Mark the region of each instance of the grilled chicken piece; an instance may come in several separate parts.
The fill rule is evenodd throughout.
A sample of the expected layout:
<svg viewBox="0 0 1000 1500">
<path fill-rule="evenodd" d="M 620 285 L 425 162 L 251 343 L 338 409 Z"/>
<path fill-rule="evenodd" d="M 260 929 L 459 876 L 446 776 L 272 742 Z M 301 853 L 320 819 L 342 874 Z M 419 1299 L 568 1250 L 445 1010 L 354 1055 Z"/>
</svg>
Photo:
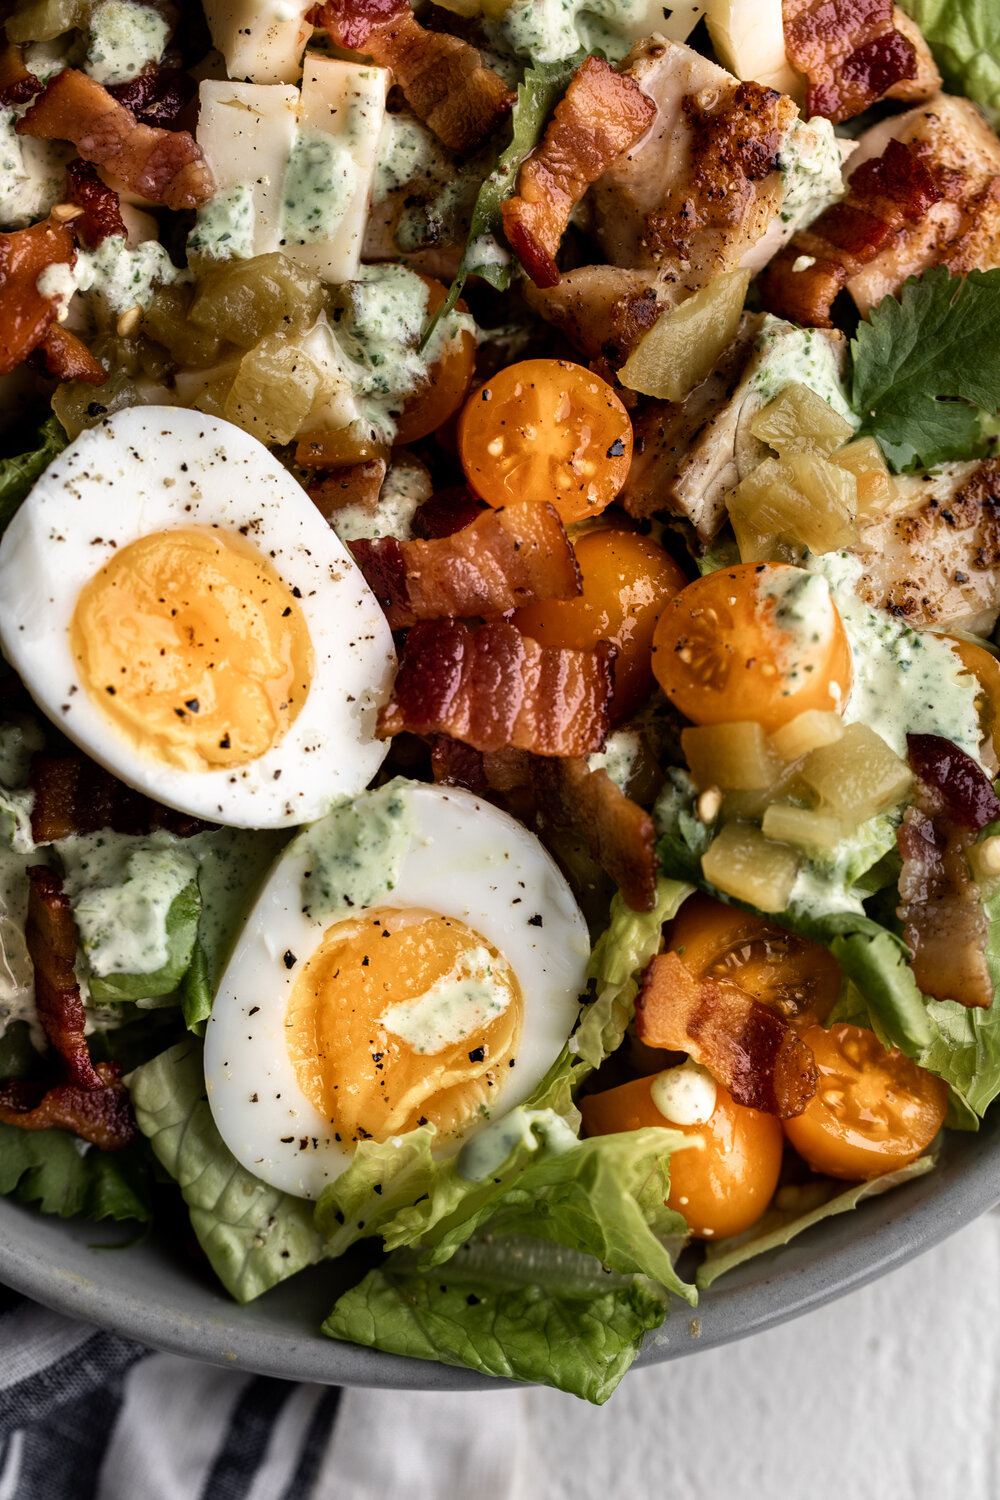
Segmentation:
<svg viewBox="0 0 1000 1500">
<path fill-rule="evenodd" d="M 775 247 L 772 241 L 762 261 L 754 253 L 781 210 L 784 191 L 778 156 L 799 116 L 794 101 L 752 82 L 742 83 L 686 46 L 653 37 L 637 44 L 622 66 L 658 109 L 648 132 L 590 189 L 596 234 L 610 261 L 626 267 L 673 267 L 689 290 L 740 264 L 758 270 Z"/>
<path fill-rule="evenodd" d="M 857 588 L 868 602 L 901 617 L 916 628 L 959 629 L 989 636 L 1000 611 L 1000 458 L 983 463 L 967 462 L 947 465 L 935 476 L 904 476 L 894 481 L 895 499 L 885 514 L 864 526 L 856 552 L 865 566 Z"/>
<path fill-rule="evenodd" d="M 813 379 L 821 395 L 837 385 L 847 352 L 843 336 L 800 330 L 773 320 L 766 325 L 760 315 L 745 315 L 737 338 L 724 353 L 715 371 L 681 402 L 649 401 L 633 416 L 634 445 L 632 466 L 618 502 L 632 515 L 642 519 L 662 510 L 689 520 L 703 545 L 711 542 L 726 520 L 726 495 L 763 460 L 769 450 L 748 429 L 753 416 L 789 381 L 800 380 L 808 385 Z"/>
<path fill-rule="evenodd" d="M 526 281 L 523 292 L 531 309 L 562 332 L 604 378 L 613 377 L 644 333 L 650 328 L 665 307 L 673 307 L 678 299 L 674 284 L 654 272 L 631 270 L 616 266 L 594 265 L 577 268 L 562 274 L 556 286 L 540 289 Z"/>
</svg>

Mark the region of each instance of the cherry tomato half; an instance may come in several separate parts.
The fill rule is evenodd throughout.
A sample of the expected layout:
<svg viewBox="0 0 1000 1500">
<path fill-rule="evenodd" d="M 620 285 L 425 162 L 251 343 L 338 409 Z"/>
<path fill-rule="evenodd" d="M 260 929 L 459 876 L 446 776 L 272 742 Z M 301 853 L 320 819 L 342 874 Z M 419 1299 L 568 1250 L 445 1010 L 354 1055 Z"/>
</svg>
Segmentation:
<svg viewBox="0 0 1000 1500">
<path fill-rule="evenodd" d="M 631 463 L 632 429 L 628 414 L 612 386 L 582 366 L 557 359 L 533 359 L 500 369 L 464 406 L 458 422 L 459 455 L 469 484 L 490 506 L 499 507 L 516 498 L 551 502 L 566 524 L 600 514 L 622 488 Z"/>
<path fill-rule="evenodd" d="M 820 1077 L 817 1092 L 801 1114 L 783 1123 L 787 1139 L 814 1171 L 849 1180 L 866 1180 L 900 1168 L 916 1158 L 928 1146 L 943 1124 L 948 1098 L 947 1085 L 895 1049 L 887 1053 L 873 1033 L 865 1029 L 841 1023 L 827 1030 L 815 1025 L 802 1034 L 813 1052 Z"/>
<path fill-rule="evenodd" d="M 542 644 L 577 649 L 591 649 L 602 639 L 612 642 L 618 651 L 614 666 L 613 720 L 618 724 L 631 717 L 648 697 L 654 686 L 650 650 L 655 623 L 667 601 L 685 586 L 684 572 L 657 543 L 634 532 L 602 527 L 573 540 L 582 580 L 582 595 L 570 600 L 547 600 L 520 608 L 512 618 L 519 629 Z"/>
<path fill-rule="evenodd" d="M 1000 662 L 983 647 L 973 642 L 957 637 L 948 637 L 952 649 L 961 661 L 965 671 L 977 679 L 979 689 L 978 700 L 980 720 L 984 736 L 990 739 L 995 757 L 1000 761 Z"/>
<path fill-rule="evenodd" d="M 677 1125 L 665 1118 L 653 1102 L 651 1091 L 653 1079 L 645 1076 L 603 1093 L 586 1095 L 579 1102 L 587 1136 L 618 1133 L 646 1126 L 658 1126 L 701 1137 L 705 1145 L 677 1151 L 671 1157 L 669 1206 L 684 1216 L 696 1238 L 721 1238 L 748 1229 L 767 1208 L 778 1182 L 783 1150 L 782 1126 L 775 1117 L 737 1104 L 723 1087 L 717 1086 L 715 1111 L 707 1122 L 695 1125 Z"/>
<path fill-rule="evenodd" d="M 412 443 L 435 431 L 458 410 L 468 391 L 475 368 L 476 341 L 471 332 L 463 331 L 457 338 L 449 342 L 440 356 L 430 365 L 428 383 L 409 397 L 398 419 L 394 442 L 399 445 Z M 432 277 L 420 276 L 428 288 L 427 317 L 432 316 L 446 299 L 447 291 L 443 284 Z M 463 312 L 468 312 L 467 305 L 460 299 L 456 307 Z"/>
<path fill-rule="evenodd" d="M 808 709 L 843 710 L 852 680 L 851 651 L 842 620 L 824 580 L 791 565 L 748 563 L 710 573 L 692 582 L 666 606 L 653 637 L 653 671 L 668 697 L 695 724 L 757 721 L 769 733 Z"/>
<path fill-rule="evenodd" d="M 841 971 L 838 962 L 823 945 L 785 930 L 753 914 L 698 893 L 686 899 L 668 931 L 668 949 L 677 953 L 695 976 L 733 982 L 762 1003 L 777 1010 L 798 1029 L 814 1025 L 827 1017 L 841 992 Z"/>
</svg>

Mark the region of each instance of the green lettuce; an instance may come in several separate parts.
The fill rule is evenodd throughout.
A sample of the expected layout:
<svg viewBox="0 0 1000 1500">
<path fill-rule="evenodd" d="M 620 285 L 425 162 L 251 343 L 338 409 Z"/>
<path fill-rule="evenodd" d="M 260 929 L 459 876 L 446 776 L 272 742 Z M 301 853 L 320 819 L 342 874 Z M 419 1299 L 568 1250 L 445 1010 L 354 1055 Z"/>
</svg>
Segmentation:
<svg viewBox="0 0 1000 1500">
<path fill-rule="evenodd" d="M 64 1131 L 28 1131 L 0 1122 L 0 1193 L 37 1206 L 42 1212 L 66 1217 L 81 1214 L 92 1220 L 104 1219 L 148 1221 L 150 1214 L 147 1177 L 141 1154 L 129 1148 L 112 1154 L 84 1144 Z"/>
<path fill-rule="evenodd" d="M 422 1272 L 412 1251 L 398 1252 L 337 1301 L 322 1330 L 330 1336 L 395 1353 L 437 1360 L 491 1375 L 548 1384 L 600 1405 L 607 1400 L 634 1359 L 644 1333 L 661 1325 L 666 1310 L 667 1292 L 644 1277 L 615 1275 L 591 1257 L 573 1254 L 547 1241 L 507 1238 L 501 1244 L 480 1236 L 453 1256 L 445 1271 Z"/>
<path fill-rule="evenodd" d="M 930 45 L 948 91 L 966 95 L 982 107 L 994 128 L 1000 127 L 1000 12 L 994 0 L 901 0 L 902 7 L 916 22 Z"/>
<path fill-rule="evenodd" d="M 220 1281 L 237 1301 L 246 1302 L 322 1257 L 322 1242 L 313 1225 L 312 1205 L 266 1185 L 247 1171 L 232 1156 L 217 1130 L 206 1098 L 201 1043 L 189 1037 L 131 1073 L 127 1080 L 138 1125 L 162 1166 L 178 1184 L 189 1211 L 193 1231 Z"/>
<path fill-rule="evenodd" d="M 774 1202 L 758 1222 L 743 1234 L 707 1245 L 704 1261 L 696 1274 L 696 1286 L 703 1291 L 725 1273 L 755 1256 L 780 1247 L 821 1220 L 853 1209 L 866 1199 L 879 1195 L 932 1170 L 937 1163 L 933 1155 L 925 1155 L 895 1172 L 846 1188 L 831 1179 L 810 1183 L 807 1188 L 779 1190 Z"/>
<path fill-rule="evenodd" d="M 166 963 L 154 972 L 146 974 L 124 974 L 112 973 L 104 976 L 92 975 L 88 981 L 90 996 L 96 1002 L 113 1002 L 162 997 L 174 994 L 181 985 L 191 962 L 201 911 L 201 902 L 197 883 L 192 881 L 181 890 L 171 903 L 164 920 L 168 958 Z"/>
<path fill-rule="evenodd" d="M 0 533 L 4 530 L 36 481 L 52 461 L 66 446 L 68 439 L 56 416 L 50 416 L 39 429 L 35 446 L 30 450 L 18 456 L 0 460 Z"/>
</svg>

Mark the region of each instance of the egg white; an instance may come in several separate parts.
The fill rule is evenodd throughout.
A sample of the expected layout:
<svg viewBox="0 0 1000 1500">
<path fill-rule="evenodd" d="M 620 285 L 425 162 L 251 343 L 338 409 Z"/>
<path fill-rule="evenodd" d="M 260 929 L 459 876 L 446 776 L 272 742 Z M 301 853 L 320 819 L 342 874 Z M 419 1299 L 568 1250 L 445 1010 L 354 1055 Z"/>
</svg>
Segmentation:
<svg viewBox="0 0 1000 1500">
<path fill-rule="evenodd" d="M 514 819 L 464 790 L 396 781 L 352 804 L 362 810 L 390 792 L 402 798 L 407 831 L 405 848 L 394 871 L 383 860 L 384 888 L 369 890 L 366 904 L 309 916 L 303 909 L 303 879 L 313 863 L 315 831 L 305 830 L 285 850 L 260 893 L 218 989 L 205 1039 L 205 1070 L 209 1104 L 224 1141 L 241 1164 L 268 1183 L 300 1197 L 314 1198 L 352 1162 L 352 1144 L 336 1141 L 330 1123 L 301 1091 L 287 1048 L 284 1019 L 295 981 L 331 924 L 374 907 L 422 908 L 463 922 L 506 956 L 525 997 L 523 1027 L 515 1063 L 498 1094 L 497 1113 L 504 1114 L 527 1099 L 562 1049 L 577 1018 L 590 949 L 586 925 L 563 875 L 537 838 Z M 454 1138 L 442 1151 L 456 1150 L 461 1142 Z"/>
<path fill-rule="evenodd" d="M 86 753 L 127 784 L 185 813 L 233 826 L 262 828 L 295 825 L 318 819 L 339 798 L 352 796 L 369 784 L 388 748 L 374 737 L 377 710 L 389 695 L 395 664 L 391 634 L 383 613 L 352 558 L 301 487 L 261 443 L 231 424 L 182 408 L 137 407 L 111 415 L 73 441 L 42 475 L 0 542 L 0 645 L 41 708 Z M 192 773 L 140 755 L 83 687 L 70 647 L 69 627 L 81 588 L 122 548 L 149 534 L 182 527 L 210 527 L 240 532 L 255 544 L 290 588 L 297 589 L 314 651 L 314 673 L 305 703 L 281 740 L 265 754 L 243 765 Z"/>
</svg>

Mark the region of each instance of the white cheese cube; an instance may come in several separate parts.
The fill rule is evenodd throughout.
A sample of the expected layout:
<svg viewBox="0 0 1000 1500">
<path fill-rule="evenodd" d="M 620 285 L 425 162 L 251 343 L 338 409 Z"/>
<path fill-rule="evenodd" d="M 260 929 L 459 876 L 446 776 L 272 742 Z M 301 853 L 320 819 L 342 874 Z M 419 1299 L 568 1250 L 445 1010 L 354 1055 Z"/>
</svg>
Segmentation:
<svg viewBox="0 0 1000 1500">
<path fill-rule="evenodd" d="M 283 187 L 282 248 L 284 253 L 328 282 L 338 284 L 357 276 L 374 181 L 379 139 L 383 127 L 390 75 L 387 69 L 307 53 L 305 60 L 299 114 L 299 135 L 289 159 Z"/>
<path fill-rule="evenodd" d="M 231 78 L 265 84 L 293 83 L 300 77 L 303 52 L 314 28 L 305 18 L 312 0 L 262 0 L 204 0 L 204 10 L 214 44 L 223 55 Z"/>
<path fill-rule="evenodd" d="M 197 138 L 217 182 L 218 196 L 201 212 L 206 213 L 218 199 L 242 193 L 252 209 L 247 222 L 252 225 L 252 243 L 242 248 L 241 253 L 258 255 L 272 252 L 280 248 L 282 184 L 296 135 L 299 92 L 294 86 L 207 81 L 200 83 L 200 107 Z"/>
</svg>

